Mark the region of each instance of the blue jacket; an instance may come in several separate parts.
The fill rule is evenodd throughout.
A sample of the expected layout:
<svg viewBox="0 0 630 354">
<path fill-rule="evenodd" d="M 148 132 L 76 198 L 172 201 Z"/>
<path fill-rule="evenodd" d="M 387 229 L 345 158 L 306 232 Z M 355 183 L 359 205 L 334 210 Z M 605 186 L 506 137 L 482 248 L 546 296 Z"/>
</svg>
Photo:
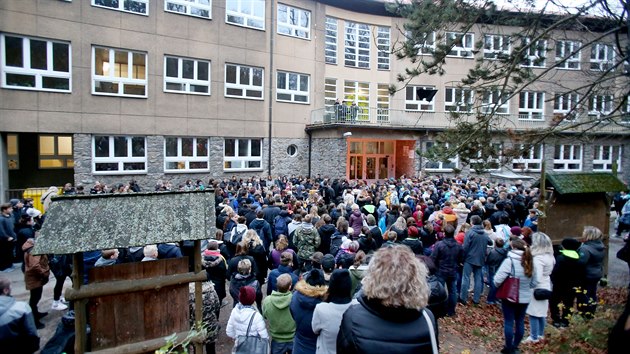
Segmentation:
<svg viewBox="0 0 630 354">
<path fill-rule="evenodd" d="M 265 250 L 270 250 L 270 245 L 273 241 L 272 231 L 269 223 L 264 219 L 260 219 L 256 218 L 250 223 L 249 228 L 255 230 L 260 236 L 264 246 Z M 262 236 L 259 231 L 262 230 Z"/>
<path fill-rule="evenodd" d="M 451 238 L 445 238 L 441 241 L 437 242 L 431 255 L 437 269 L 437 275 L 445 279 L 451 277 L 457 276 L 458 265 L 462 262 L 463 256 L 463 249 L 452 236 Z"/>
<path fill-rule="evenodd" d="M 476 266 L 482 266 L 485 264 L 486 252 L 487 246 L 494 244 L 486 233 L 482 225 L 475 225 L 466 233 L 463 246 L 464 254 L 464 262 Z"/>
<path fill-rule="evenodd" d="M 30 306 L 26 303 L 21 301 L 17 301 L 11 296 L 0 295 L 0 314 L 2 314 L 0 325 L 0 345 L 3 352 L 10 353 L 33 353 L 39 349 L 40 338 L 39 338 Z"/>
<path fill-rule="evenodd" d="M 325 286 L 311 286 L 302 279 L 296 285 L 290 305 L 290 309 L 292 316 L 296 323 L 296 331 L 293 344 L 293 354 L 312 354 L 316 352 L 316 347 L 317 335 L 313 332 L 312 325 L 312 319 L 315 308 L 317 304 L 321 303 L 327 289 Z"/>
<path fill-rule="evenodd" d="M 270 272 L 268 278 L 267 295 L 271 295 L 272 291 L 277 291 L 277 279 L 280 275 L 285 274 L 289 274 L 292 279 L 292 289 L 294 288 L 298 280 L 298 278 L 291 267 L 282 265 L 277 266 L 279 267 Z"/>
<path fill-rule="evenodd" d="M 158 259 L 176 258 L 180 258 L 183 256 L 179 247 L 179 246 L 172 244 L 164 243 L 166 244 L 159 244 L 158 247 Z"/>
</svg>

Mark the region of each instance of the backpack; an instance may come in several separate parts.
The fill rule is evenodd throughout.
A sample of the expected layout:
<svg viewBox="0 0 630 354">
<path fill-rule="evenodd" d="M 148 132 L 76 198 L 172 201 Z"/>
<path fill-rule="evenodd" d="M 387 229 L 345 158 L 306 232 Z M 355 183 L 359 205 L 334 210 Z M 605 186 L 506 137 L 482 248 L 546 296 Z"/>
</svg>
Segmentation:
<svg viewBox="0 0 630 354">
<path fill-rule="evenodd" d="M 277 240 L 277 237 L 281 234 L 283 234 L 289 237 L 288 232 L 288 226 L 286 218 L 279 215 L 274 219 L 274 236 Z"/>
<path fill-rule="evenodd" d="M 230 234 L 230 236 L 228 240 L 227 241 L 228 243 L 232 243 L 232 239 L 235 239 L 236 242 L 233 243 L 235 244 L 239 243 L 247 230 L 248 229 L 244 229 L 244 230 L 239 232 L 237 228 L 236 230 L 236 226 L 234 227 L 236 235 Z M 234 236 L 236 237 L 233 237 Z"/>
</svg>

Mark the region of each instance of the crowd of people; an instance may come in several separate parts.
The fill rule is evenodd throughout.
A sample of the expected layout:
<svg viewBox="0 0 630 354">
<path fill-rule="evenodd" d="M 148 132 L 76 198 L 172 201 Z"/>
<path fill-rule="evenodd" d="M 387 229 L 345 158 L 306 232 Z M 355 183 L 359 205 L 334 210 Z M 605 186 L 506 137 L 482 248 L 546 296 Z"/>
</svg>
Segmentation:
<svg viewBox="0 0 630 354">
<path fill-rule="evenodd" d="M 554 249 L 550 237 L 537 230 L 538 218 L 543 216 L 538 204 L 539 191 L 518 181 L 511 185 L 491 182 L 481 177 L 449 178 L 438 176 L 420 179 L 404 177 L 373 183 L 322 178 L 318 175 L 313 178 L 295 176 L 212 180 L 206 185 L 214 187 L 216 202 L 216 236 L 203 243 L 202 262 L 209 278 L 204 288 L 204 320 L 212 323 L 213 330 L 206 340 L 206 352 L 213 352 L 221 305 L 230 296 L 233 307 L 226 328 L 226 334 L 237 342 L 249 335 L 269 340 L 272 353 L 376 353 L 386 351 L 417 353 L 437 352 L 438 317 L 456 316 L 458 306 L 479 305 L 484 297 L 487 304 L 501 306 L 504 316 L 505 353 L 516 353 L 524 336 L 525 314 L 530 318 L 530 333 L 525 342 L 543 341 L 549 310 L 553 326 L 568 327 L 570 318 L 575 312 L 588 319 L 595 311 L 597 304 L 596 289 L 603 274 L 604 246 L 600 229 L 586 225 L 582 235 L 566 235 L 559 249 Z M 143 261 L 192 255 L 190 245 L 173 243 L 84 253 L 85 267 L 106 266 L 122 262 Z M 122 193 L 140 191 L 134 181 L 111 188 L 96 182 L 89 193 Z M 204 182 L 190 180 L 174 189 L 169 182 L 157 182 L 154 191 L 206 189 Z M 6 215 L 14 222 L 33 209 L 12 201 Z M 624 231 L 623 217 L 630 214 L 630 203 L 620 204 L 619 235 Z M 27 254 L 34 238 L 32 233 L 23 244 L 25 261 L 44 263 Z M 38 294 L 31 289 L 31 307 L 36 318 L 42 314 L 37 311 Z M 58 282 L 66 279 L 68 265 L 57 259 L 65 270 L 54 272 Z M 63 188 L 63 194 L 79 193 L 70 184 Z M 65 306 L 54 288 L 56 305 Z M 42 222 L 30 219 L 32 229 Z M 622 193 L 621 201 L 629 199 Z"/>
</svg>

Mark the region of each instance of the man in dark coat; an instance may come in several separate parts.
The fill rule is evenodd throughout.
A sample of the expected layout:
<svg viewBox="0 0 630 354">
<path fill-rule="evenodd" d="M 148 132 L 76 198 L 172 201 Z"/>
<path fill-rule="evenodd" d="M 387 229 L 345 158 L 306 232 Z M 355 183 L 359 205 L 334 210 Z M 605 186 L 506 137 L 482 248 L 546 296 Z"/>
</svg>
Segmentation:
<svg viewBox="0 0 630 354">
<path fill-rule="evenodd" d="M 316 249 L 324 254 L 330 253 L 330 249 L 331 239 L 332 235 L 337 231 L 336 227 L 332 223 L 332 219 L 330 215 L 324 214 L 322 218 L 325 224 L 321 226 L 318 230 L 321 240 L 320 246 Z"/>
<path fill-rule="evenodd" d="M 471 221 L 473 226 L 465 235 L 463 248 L 464 254 L 464 263 L 462 285 L 460 292 L 460 303 L 466 304 L 468 297 L 468 291 L 470 283 L 470 276 L 472 272 L 474 276 L 474 291 L 473 302 L 478 305 L 483 289 L 483 279 L 482 268 L 485 263 L 486 251 L 488 245 L 494 244 L 485 231 L 482 225 L 482 219 L 478 216 L 472 216 Z"/>
<path fill-rule="evenodd" d="M 454 316 L 458 293 L 457 290 L 457 281 L 458 267 L 463 259 L 463 249 L 454 238 L 454 233 L 455 229 L 450 225 L 445 225 L 445 238 L 441 241 L 437 242 L 431 255 L 431 257 L 437 269 L 437 275 L 440 282 L 448 289 L 447 316 Z"/>
<path fill-rule="evenodd" d="M 569 318 L 573 312 L 574 304 L 576 297 L 576 289 L 580 287 L 584 273 L 584 266 L 580 263 L 578 250 L 581 244 L 577 239 L 568 237 L 563 239 L 561 245 L 561 249 L 556 257 L 556 262 L 550 277 L 553 284 L 552 296 L 550 300 L 550 311 L 554 327 L 565 327 L 569 325 Z M 561 309 L 558 305 L 563 304 Z"/>
<path fill-rule="evenodd" d="M 9 279 L 0 275 L 0 320 L 0 348 L 2 348 L 2 352 L 11 353 L 35 353 L 39 348 L 40 339 L 38 335 L 32 311 L 30 307 L 27 303 L 20 301 L 16 301 L 11 295 L 11 284 Z"/>
</svg>

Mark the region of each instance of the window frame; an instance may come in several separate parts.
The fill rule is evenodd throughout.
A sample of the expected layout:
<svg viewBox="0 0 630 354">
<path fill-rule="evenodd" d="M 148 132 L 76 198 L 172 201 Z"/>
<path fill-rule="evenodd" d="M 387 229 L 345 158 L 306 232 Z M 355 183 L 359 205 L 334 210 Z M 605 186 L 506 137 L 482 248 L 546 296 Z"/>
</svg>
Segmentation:
<svg viewBox="0 0 630 354">
<path fill-rule="evenodd" d="M 556 144 L 554 148 L 553 171 L 581 171 L 583 167 L 583 151 L 584 153 L 583 145 L 575 144 Z M 569 148 L 569 158 L 564 158 L 565 152 Z M 570 165 L 577 165 L 579 168 L 571 168 Z M 579 157 L 576 158 L 576 152 L 579 152 Z M 575 149 L 579 147 L 579 149 Z"/>
<path fill-rule="evenodd" d="M 259 171 L 263 170 L 263 138 L 223 138 L 223 172 Z M 239 168 L 229 168 L 225 166 L 229 162 L 259 162 L 261 167 L 246 168 L 241 167 Z M 248 155 L 244 156 L 239 156 L 240 150 L 239 140 L 248 140 Z M 234 148 L 234 156 L 225 156 L 226 149 L 226 145 L 228 140 L 233 140 L 235 145 Z M 260 156 L 252 156 L 251 153 L 252 141 L 257 141 L 260 145 Z"/>
<path fill-rule="evenodd" d="M 344 42 L 344 66 L 361 69 L 370 69 L 371 47 L 371 29 L 369 25 L 364 23 L 349 21 L 345 21 Z M 367 31 L 367 35 L 360 35 L 361 31 Z M 349 36 L 355 36 L 354 40 L 349 39 Z M 354 43 L 354 45 L 350 45 L 349 43 Z M 356 25 L 353 28 L 352 25 Z M 351 55 L 353 59 L 350 58 Z"/>
<path fill-rule="evenodd" d="M 210 152 L 209 148 L 210 142 L 208 137 L 186 137 L 164 136 L 164 150 L 163 154 L 164 160 L 164 173 L 201 173 L 210 171 Z M 183 139 L 193 139 L 192 144 L 193 149 L 192 156 L 185 156 L 182 154 L 183 146 Z M 167 156 L 167 145 L 169 139 L 176 139 L 177 149 L 177 156 Z M 199 155 L 198 148 L 198 143 L 199 139 L 206 139 L 206 155 Z M 181 163 L 186 167 L 182 169 L 176 169 L 168 168 L 168 162 Z M 207 166 L 204 168 L 190 168 L 190 163 L 205 162 Z"/>
<path fill-rule="evenodd" d="M 225 23 L 233 25 L 263 31 L 265 31 L 266 27 L 266 23 L 265 19 L 266 13 L 266 4 L 264 0 L 226 0 L 225 7 Z M 255 4 L 262 2 L 263 7 L 262 8 L 263 10 L 262 17 L 254 15 Z M 233 22 L 235 21 L 229 21 L 229 16 L 237 17 L 241 17 L 243 19 L 243 23 Z M 258 27 L 253 25 L 250 25 L 248 20 L 257 21 L 262 21 L 262 27 Z M 238 10 L 234 11 L 230 10 L 228 3 L 236 2 Z M 243 13 L 243 5 L 246 4 L 250 6 L 248 11 L 251 13 Z"/>
<path fill-rule="evenodd" d="M 185 94 L 200 95 L 211 96 L 211 62 L 207 60 L 169 55 L 164 55 L 163 80 L 163 91 L 168 93 Z M 167 65 L 168 59 L 177 59 L 178 63 L 177 65 L 178 77 L 167 76 Z M 183 78 L 183 66 L 184 60 L 193 61 L 193 75 L 195 78 L 191 79 L 187 78 Z M 199 67 L 199 63 L 206 63 L 208 66 L 208 80 L 202 80 L 198 79 Z M 176 90 L 167 88 L 168 83 L 179 84 L 183 85 L 184 90 Z M 190 90 L 191 86 L 203 86 L 207 87 L 207 92 L 198 92 Z"/>
<path fill-rule="evenodd" d="M 445 33 L 445 42 L 447 46 L 453 45 L 453 46 L 445 57 L 456 58 L 471 59 L 475 56 L 473 53 L 475 43 L 474 42 L 474 32 L 468 32 L 465 33 L 461 32 L 454 32 L 450 31 Z M 461 41 L 461 45 L 454 44 L 459 41 Z M 466 46 L 466 42 L 468 42 L 470 46 Z M 452 54 L 454 52 L 457 54 Z"/>
<path fill-rule="evenodd" d="M 450 163 L 445 163 L 442 161 L 432 161 L 425 157 L 427 161 L 424 168 L 426 171 L 430 171 L 449 172 L 459 168 L 459 156 L 455 156 L 453 159 L 449 159 Z M 438 142 L 432 141 L 426 141 L 425 144 L 425 151 L 428 152 L 430 148 L 439 144 Z M 445 145 L 448 149 L 449 143 L 446 141 Z M 449 167 L 447 166 L 452 164 L 454 167 Z M 431 166 L 438 166 L 436 167 L 429 167 L 431 163 Z M 433 164 L 438 164 L 434 165 Z"/>
<path fill-rule="evenodd" d="M 182 0 L 164 0 L 164 11 L 166 12 L 183 15 L 194 17 L 198 18 L 212 20 L 212 0 L 208 0 L 209 4 L 208 5 L 199 3 L 202 0 L 195 0 L 191 3 L 190 1 Z M 168 7 L 169 3 L 175 5 L 185 6 L 186 11 L 184 12 L 169 10 Z M 208 16 L 203 16 L 192 13 L 192 9 L 196 9 L 208 11 Z"/>
<path fill-rule="evenodd" d="M 146 52 L 101 46 L 96 45 L 92 45 L 91 92 L 94 95 L 141 98 L 148 98 L 148 53 Z M 115 68 L 108 69 L 109 75 L 96 75 L 96 48 L 108 51 L 108 63 L 115 63 L 115 53 L 118 51 L 127 53 L 127 77 L 115 76 Z M 129 77 L 133 69 L 133 54 L 140 54 L 144 56 L 144 79 L 134 79 Z M 106 92 L 96 92 L 96 81 L 118 85 L 118 93 Z M 137 86 L 144 86 L 144 95 L 125 94 L 124 90 L 127 84 Z M 132 65 L 128 65 L 131 61 Z"/>
<path fill-rule="evenodd" d="M 405 111 L 420 112 L 435 112 L 435 104 L 437 93 L 430 102 L 425 100 L 427 99 L 418 100 L 416 94 L 417 89 L 431 90 L 435 90 L 437 86 L 423 85 L 407 85 L 405 93 Z M 413 100 L 408 100 L 408 93 L 409 89 L 413 89 Z M 417 109 L 410 108 L 409 109 L 409 105 L 417 105 Z M 423 109 L 423 105 L 428 107 Z"/>
<path fill-rule="evenodd" d="M 20 161 L 19 154 L 20 150 L 19 145 L 19 134 L 11 133 L 6 134 L 6 150 L 7 166 L 8 170 L 20 170 Z"/>
<path fill-rule="evenodd" d="M 378 26 L 377 29 L 376 41 L 377 57 L 377 70 L 390 70 L 391 66 L 390 52 L 391 40 L 391 28 L 386 26 Z M 381 34 L 386 35 L 387 36 L 381 36 Z"/>
<path fill-rule="evenodd" d="M 389 85 L 385 84 L 377 83 L 377 108 L 376 115 L 377 123 L 384 123 L 390 121 L 390 115 L 391 101 L 389 91 Z"/>
<path fill-rule="evenodd" d="M 530 147 L 529 151 L 524 152 L 521 156 L 512 160 L 512 170 L 517 171 L 526 171 L 537 172 L 541 171 L 542 167 L 542 163 L 544 160 L 544 143 L 534 144 Z M 525 146 L 521 144 L 519 149 L 523 149 Z M 537 163 L 538 167 L 529 166 Z M 521 165 L 521 163 L 524 167 L 520 168 L 516 165 Z M 522 156 L 526 154 L 528 156 Z M 537 158 L 536 156 L 540 156 Z"/>
<path fill-rule="evenodd" d="M 567 121 L 574 121 L 577 117 L 580 99 L 580 94 L 573 92 L 569 93 L 559 94 L 554 95 L 554 105 L 553 112 L 554 116 L 557 115 L 563 115 L 563 119 Z"/>
<path fill-rule="evenodd" d="M 512 50 L 511 36 L 507 35 L 493 34 L 484 34 L 484 51 L 483 58 L 489 60 L 498 60 L 500 56 L 509 56 Z M 499 48 L 504 48 L 506 43 L 505 42 L 507 39 L 507 49 L 493 49 L 497 40 Z M 488 43 L 488 39 L 490 39 L 492 43 Z M 492 44 L 489 46 L 492 48 L 488 48 L 488 44 Z"/>
<path fill-rule="evenodd" d="M 338 98 L 337 91 L 337 78 L 332 78 L 326 77 L 324 81 L 324 103 L 326 112 L 331 114 L 335 114 L 335 103 Z"/>
<path fill-rule="evenodd" d="M 532 46 L 530 38 L 524 38 L 523 40 L 528 47 L 524 52 L 524 56 L 523 60 L 520 65 L 521 67 L 536 68 L 545 68 L 546 66 L 547 58 L 546 54 L 548 44 L 546 40 L 542 39 L 536 40 L 536 44 Z M 542 58 L 542 63 L 535 65 L 540 58 Z M 542 42 L 542 48 L 538 47 Z"/>
<path fill-rule="evenodd" d="M 64 134 L 59 135 L 49 134 L 39 134 L 38 137 L 38 169 L 46 169 L 44 170 L 52 169 L 56 170 L 61 169 L 70 169 L 74 168 L 74 159 L 73 148 L 74 140 L 72 135 Z M 63 154 L 59 152 L 59 138 L 70 138 L 71 150 L 69 154 Z M 42 138 L 53 138 L 53 154 L 42 154 Z M 63 166 L 53 167 L 42 166 L 42 160 L 60 160 Z"/>
<path fill-rule="evenodd" d="M 277 70 L 276 77 L 276 101 L 281 102 L 293 103 L 302 104 L 310 104 L 310 75 L 308 74 L 286 71 L 281 70 Z M 297 83 L 298 87 L 297 90 L 292 90 L 288 88 L 279 88 L 279 81 L 280 75 L 285 75 L 285 84 L 288 86 L 290 82 L 289 79 L 291 75 L 297 75 Z M 302 83 L 301 77 L 307 77 L 306 91 L 302 91 L 300 90 Z M 277 97 L 281 94 L 286 94 L 291 96 L 291 99 L 288 100 Z M 306 96 L 306 101 L 301 101 L 295 100 L 296 96 Z"/>
<path fill-rule="evenodd" d="M 501 160 L 503 157 L 503 142 L 490 142 L 490 144 L 494 149 L 496 153 L 496 156 L 490 156 L 488 160 L 489 163 L 496 163 L 496 168 L 487 168 L 486 171 L 500 171 L 502 166 Z M 475 168 L 475 164 L 478 164 L 481 159 L 481 151 L 479 151 L 476 159 L 471 159 L 469 162 L 469 167 L 479 173 L 479 169 Z"/>
<path fill-rule="evenodd" d="M 337 44 L 338 36 L 338 19 L 331 17 L 326 16 L 325 22 L 325 45 L 324 49 L 325 53 L 325 64 L 338 65 L 338 42 Z"/>
<path fill-rule="evenodd" d="M 518 120 L 524 120 L 541 121 L 545 119 L 544 115 L 545 105 L 545 92 L 541 91 L 521 91 L 519 94 L 519 103 Z M 530 96 L 533 96 L 534 107 L 529 107 L 530 100 Z M 536 107 L 539 105 L 541 107 Z"/>
<path fill-rule="evenodd" d="M 149 16 L 150 0 L 127 0 L 136 3 L 141 3 L 145 4 L 146 13 L 145 13 L 128 10 L 125 10 L 124 8 L 126 0 L 120 0 L 118 4 L 118 8 L 111 6 L 104 5 L 100 4 L 96 4 L 96 0 L 91 0 L 91 5 L 95 7 L 107 9 L 117 11 L 133 14 L 145 16 Z"/>
<path fill-rule="evenodd" d="M 225 63 L 224 68 L 225 75 L 224 78 L 224 97 L 256 100 L 264 100 L 264 88 L 265 82 L 264 67 L 260 67 L 241 64 Z M 236 75 L 237 83 L 228 83 L 227 81 L 228 69 L 227 71 L 228 66 L 236 66 Z M 250 84 L 240 84 L 240 74 L 241 68 L 248 68 L 249 72 Z M 254 77 L 253 73 L 255 69 L 261 69 L 261 85 L 259 86 L 253 84 Z M 229 88 L 234 89 L 241 89 L 243 94 L 240 96 L 229 94 L 227 92 Z M 260 97 L 251 96 L 247 96 L 247 91 L 253 91 L 261 93 Z"/>
<path fill-rule="evenodd" d="M 557 69 L 566 70 L 581 70 L 581 48 L 582 44 L 580 41 L 572 40 L 555 40 L 555 60 Z M 576 64 L 575 67 L 571 67 L 570 68 L 571 64 Z M 560 63 L 560 62 L 566 58 L 564 62 Z M 580 49 L 576 52 L 575 51 L 576 49 Z M 568 45 L 569 49 L 566 49 Z M 571 55 L 569 54 L 574 53 Z"/>
<path fill-rule="evenodd" d="M 445 112 L 467 113 L 471 113 L 473 109 L 474 99 L 474 92 L 472 89 L 465 87 L 446 87 L 444 93 L 444 108 Z M 449 91 L 451 96 L 452 100 L 449 101 L 448 99 Z M 453 106 L 456 109 L 448 109 Z"/>
<path fill-rule="evenodd" d="M 594 94 L 589 96 L 588 103 L 588 116 L 594 116 L 598 118 L 609 115 L 613 112 L 614 102 L 614 96 L 611 94 Z M 603 108 L 600 111 L 599 108 Z"/>
<path fill-rule="evenodd" d="M 615 53 L 613 45 L 604 43 L 595 43 L 591 45 L 591 52 L 589 64 L 590 64 L 589 68 L 593 71 L 605 71 L 611 68 L 614 64 L 616 53 Z M 600 48 L 601 46 L 605 47 L 604 54 L 604 58 L 600 58 Z"/>
<path fill-rule="evenodd" d="M 8 33 L 0 33 L 0 52 L 2 59 L 0 62 L 1 82 L 0 87 L 7 89 L 68 93 L 72 93 L 72 47 L 70 42 L 45 38 L 20 35 Z M 22 39 L 22 66 L 19 67 L 7 65 L 6 41 L 6 36 L 10 37 Z M 46 69 L 35 69 L 31 68 L 31 40 L 46 42 Z M 67 45 L 68 71 L 58 71 L 54 70 L 54 44 L 58 44 Z M 35 82 L 35 86 L 16 86 L 7 84 L 7 75 L 11 75 L 32 76 Z M 68 89 L 64 89 L 48 88 L 44 87 L 44 78 L 68 79 Z"/>
<path fill-rule="evenodd" d="M 97 175 L 121 175 L 144 174 L 148 173 L 148 167 L 147 140 L 146 136 L 128 135 L 97 135 L 92 135 L 92 159 L 91 163 L 92 169 L 92 174 Z M 96 137 L 108 137 L 108 143 L 109 157 L 96 157 Z M 115 151 L 114 144 L 114 137 L 124 137 L 127 142 L 127 157 L 118 157 L 114 156 Z M 144 142 L 144 157 L 134 157 L 132 152 L 133 146 L 132 138 L 142 138 Z M 96 165 L 100 163 L 107 164 L 118 164 L 118 169 L 114 171 L 96 171 Z M 144 169 L 140 170 L 124 170 L 124 163 L 144 163 Z"/>
<path fill-rule="evenodd" d="M 437 36 L 435 31 L 432 31 L 430 34 L 424 33 L 425 37 L 423 42 L 420 44 L 416 44 L 415 46 L 418 50 L 418 55 L 433 55 L 436 49 L 436 38 Z"/>
<path fill-rule="evenodd" d="M 497 89 L 490 89 L 482 92 L 482 99 L 481 112 L 485 114 L 489 114 L 495 109 L 494 114 L 506 115 L 510 114 L 510 99 L 508 98 L 503 102 L 500 101 L 505 97 L 509 97 L 509 93 L 504 93 Z"/>
<path fill-rule="evenodd" d="M 357 121 L 368 122 L 370 119 L 370 108 L 369 108 L 372 85 L 372 83 L 368 81 L 344 80 L 343 87 L 343 100 L 340 104 L 345 105 L 345 102 L 356 103 L 358 108 L 356 116 Z M 350 109 L 351 105 L 344 108 L 348 111 L 347 117 L 351 117 Z M 366 89 L 367 91 L 367 96 L 363 94 Z M 362 99 L 363 97 L 367 97 L 367 99 Z"/>
<path fill-rule="evenodd" d="M 617 163 L 617 171 L 621 171 L 621 161 L 623 145 L 593 145 L 593 171 L 602 172 L 612 172 L 613 161 Z M 608 153 L 609 156 L 606 160 L 604 157 L 604 148 L 608 148 L 609 152 Z M 615 155 L 614 151 L 617 151 L 617 156 L 616 160 L 612 160 Z M 596 165 L 603 165 L 600 167 L 596 169 Z"/>
<path fill-rule="evenodd" d="M 306 40 L 311 40 L 311 27 L 312 19 L 311 12 L 312 11 L 292 6 L 286 4 L 278 3 L 277 8 L 277 19 L 276 32 L 280 35 L 292 37 L 301 39 Z M 307 15 L 308 23 L 308 27 L 304 27 L 299 24 L 295 24 L 289 23 L 290 19 L 289 14 L 291 10 L 295 11 L 297 15 L 298 23 L 301 19 L 301 14 L 304 13 Z M 286 7 L 287 15 L 287 22 L 280 22 L 280 11 L 282 6 Z M 288 28 L 290 33 L 284 33 L 279 31 L 281 27 Z M 298 35 L 299 31 L 302 31 L 306 33 L 306 37 Z"/>
</svg>

